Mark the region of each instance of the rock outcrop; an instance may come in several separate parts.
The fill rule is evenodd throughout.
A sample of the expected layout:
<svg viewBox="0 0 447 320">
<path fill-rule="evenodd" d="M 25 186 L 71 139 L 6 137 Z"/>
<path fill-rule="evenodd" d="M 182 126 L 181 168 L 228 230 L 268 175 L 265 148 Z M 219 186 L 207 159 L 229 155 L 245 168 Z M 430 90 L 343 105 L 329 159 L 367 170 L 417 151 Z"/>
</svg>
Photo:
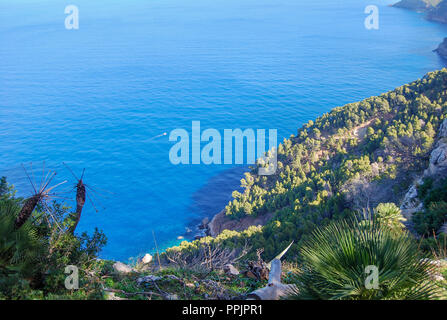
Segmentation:
<svg viewBox="0 0 447 320">
<path fill-rule="evenodd" d="M 392 6 L 411 10 L 418 12 L 425 12 L 433 8 L 433 5 L 427 0 L 402 0 Z"/>
<path fill-rule="evenodd" d="M 435 146 L 430 155 L 429 166 L 424 173 L 424 177 L 436 177 L 443 176 L 447 175 L 447 119 L 445 119 L 441 125 L 439 129 L 438 136 L 438 140 L 435 145 Z"/>
<path fill-rule="evenodd" d="M 419 198 L 417 189 L 423 182 L 423 178 L 427 178 L 432 177 L 437 178 L 447 176 L 447 119 L 445 119 L 440 126 L 438 132 L 437 141 L 430 155 L 429 164 L 428 168 L 424 172 L 421 178 L 420 178 L 410 187 L 403 200 L 400 208 L 404 217 L 408 220 L 410 220 L 413 213 L 423 210 L 423 204 Z"/>
<path fill-rule="evenodd" d="M 128 274 L 134 272 L 134 269 L 131 267 L 123 263 L 118 261 L 119 262 L 114 263 L 113 265 L 113 269 L 116 273 L 121 274 Z"/>
<path fill-rule="evenodd" d="M 447 59 L 447 38 L 444 38 L 444 41 L 439 45 L 437 49 L 434 50 L 434 52 L 436 52 L 442 57 L 446 59 Z"/>
<path fill-rule="evenodd" d="M 163 277 L 152 275 L 146 275 L 148 276 L 141 277 L 136 280 L 137 284 L 140 285 L 144 283 L 150 283 L 161 280 L 162 278 Z"/>
<path fill-rule="evenodd" d="M 447 1 L 444 0 L 437 5 L 428 12 L 427 17 L 428 20 L 443 23 L 447 23 Z"/>
<path fill-rule="evenodd" d="M 207 231 L 208 235 L 214 237 L 221 233 L 224 230 L 229 230 L 242 231 L 246 229 L 251 226 L 255 226 L 264 225 L 271 219 L 273 215 L 272 213 L 268 213 L 260 216 L 254 217 L 247 216 L 240 219 L 232 219 L 226 216 L 224 210 L 219 213 L 213 217 L 213 219 L 209 222 Z"/>
<path fill-rule="evenodd" d="M 447 0 L 402 0 L 392 6 L 402 8 L 422 13 L 426 13 L 427 20 L 443 23 L 447 23 Z"/>
<path fill-rule="evenodd" d="M 435 176 L 443 176 L 447 174 L 447 141 L 439 141 L 436 147 L 432 152 L 430 158 L 429 168 L 425 171 L 424 176 L 428 177 Z"/>
<path fill-rule="evenodd" d="M 417 187 L 422 183 L 422 179 L 420 179 L 412 185 L 406 194 L 400 208 L 403 216 L 409 221 L 414 213 L 419 211 L 423 209 L 423 204 L 419 198 L 418 197 Z"/>
<path fill-rule="evenodd" d="M 447 138 L 447 119 L 445 119 L 440 126 L 439 130 L 438 131 L 438 137 L 442 139 L 443 138 Z"/>
<path fill-rule="evenodd" d="M 148 264 L 152 261 L 153 257 L 149 254 L 144 254 L 146 255 L 142 258 L 141 262 L 144 264 Z"/>
</svg>

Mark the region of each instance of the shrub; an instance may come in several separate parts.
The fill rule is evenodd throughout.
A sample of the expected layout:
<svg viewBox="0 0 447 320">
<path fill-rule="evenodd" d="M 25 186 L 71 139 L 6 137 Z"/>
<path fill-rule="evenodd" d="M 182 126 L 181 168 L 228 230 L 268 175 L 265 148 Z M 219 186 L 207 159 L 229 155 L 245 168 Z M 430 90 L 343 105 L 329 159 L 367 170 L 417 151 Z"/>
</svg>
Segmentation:
<svg viewBox="0 0 447 320">
<path fill-rule="evenodd" d="M 447 220 L 447 202 L 442 201 L 438 202 L 432 202 L 425 211 L 416 212 L 413 216 L 414 227 L 417 233 L 424 236 L 433 236 L 441 227 Z"/>
<path fill-rule="evenodd" d="M 381 203 L 376 207 L 375 212 L 375 218 L 382 224 L 386 226 L 397 233 L 400 233 L 404 227 L 403 222 L 407 220 L 402 216 L 400 208 L 393 203 Z"/>
<path fill-rule="evenodd" d="M 368 223 L 362 223 L 357 220 L 342 220 L 334 222 L 323 228 L 317 228 L 312 235 L 304 244 L 301 250 L 302 270 L 293 277 L 295 285 L 300 289 L 291 297 L 301 299 L 430 299 L 435 293 L 434 285 L 430 281 L 429 271 L 431 267 L 426 260 L 422 260 L 417 244 L 406 231 L 398 235 L 385 225 L 373 220 Z M 376 266 L 378 270 L 378 289 L 368 289 L 365 283 L 368 275 L 365 270 L 369 266 Z"/>
<path fill-rule="evenodd" d="M 14 226 L 15 217 L 20 208 L 16 201 L 10 199 L 0 201 L 0 294 L 2 293 L 6 296 L 20 296 L 22 291 L 27 289 L 29 284 L 24 278 L 32 278 L 38 271 L 37 267 L 44 252 L 43 247 L 43 241 L 38 235 L 36 228 L 27 221 L 18 231 Z"/>
<path fill-rule="evenodd" d="M 91 237 L 85 233 L 78 235 L 71 233 L 69 227 L 72 223 L 73 217 L 70 213 L 70 208 L 55 202 L 44 211 L 39 204 L 33 212 L 32 216 L 18 229 L 14 223 L 23 203 L 22 199 L 14 199 L 14 189 L 7 184 L 5 179 L 0 179 L 0 299 L 31 299 L 49 297 L 65 299 L 70 298 L 101 298 L 102 294 L 99 285 L 96 280 L 101 268 L 101 262 L 97 261 L 98 254 L 107 241 L 105 235 L 96 228 Z M 66 265 L 76 265 L 79 269 L 80 289 L 75 292 L 68 291 L 63 284 L 66 277 L 65 270 Z M 55 224 L 56 219 L 60 222 Z"/>
</svg>

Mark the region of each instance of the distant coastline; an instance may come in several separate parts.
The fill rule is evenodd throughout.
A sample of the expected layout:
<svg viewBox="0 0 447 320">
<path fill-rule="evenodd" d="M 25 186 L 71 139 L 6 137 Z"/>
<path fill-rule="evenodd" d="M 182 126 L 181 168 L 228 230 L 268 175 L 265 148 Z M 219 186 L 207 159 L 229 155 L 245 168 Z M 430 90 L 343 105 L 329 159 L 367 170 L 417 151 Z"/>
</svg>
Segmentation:
<svg viewBox="0 0 447 320">
<path fill-rule="evenodd" d="M 434 50 L 434 52 L 438 53 L 441 57 L 447 60 L 447 38 L 444 38 L 444 41 L 439 45 L 437 49 Z"/>
<path fill-rule="evenodd" d="M 393 7 L 405 9 L 425 14 L 425 18 L 430 21 L 445 24 L 447 23 L 447 0 L 402 0 L 391 6 Z M 433 51 L 437 52 L 442 58 L 447 59 L 447 42 L 445 37 L 443 44 L 442 42 L 438 48 Z"/>
<path fill-rule="evenodd" d="M 198 229 L 203 230 L 203 233 L 196 237 L 208 236 L 215 237 L 224 230 L 242 231 L 251 226 L 265 225 L 273 216 L 273 213 L 269 213 L 255 218 L 251 217 L 244 217 L 239 220 L 231 219 L 225 215 L 225 208 L 224 208 L 210 219 L 205 219 L 198 225 Z M 435 8 L 429 0 L 402 0 L 390 6 L 415 11 L 421 13 L 426 13 L 426 19 L 430 21 L 446 24 L 447 22 L 447 0 L 439 0 Z M 442 43 L 432 52 L 436 52 L 441 57 L 447 60 L 447 36 Z"/>
</svg>

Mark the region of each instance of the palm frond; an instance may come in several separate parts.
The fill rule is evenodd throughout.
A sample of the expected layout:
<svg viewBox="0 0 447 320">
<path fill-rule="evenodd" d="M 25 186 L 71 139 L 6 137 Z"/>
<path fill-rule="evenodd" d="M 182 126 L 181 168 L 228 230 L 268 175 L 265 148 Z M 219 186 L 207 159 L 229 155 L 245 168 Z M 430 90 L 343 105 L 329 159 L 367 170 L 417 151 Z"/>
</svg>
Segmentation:
<svg viewBox="0 0 447 320">
<path fill-rule="evenodd" d="M 294 275 L 294 281 L 299 289 L 292 297 L 301 299 L 429 299 L 435 295 L 435 287 L 430 279 L 431 265 L 425 261 L 421 259 L 417 245 L 408 233 L 404 232 L 397 234 L 385 224 L 381 224 L 379 220 L 360 221 L 355 219 L 334 222 L 323 228 L 316 229 L 311 237 L 303 246 L 301 251 L 302 263 L 302 271 Z M 367 288 L 366 283 L 368 275 L 365 271 L 368 266 L 376 266 L 378 271 L 378 289 Z"/>
</svg>

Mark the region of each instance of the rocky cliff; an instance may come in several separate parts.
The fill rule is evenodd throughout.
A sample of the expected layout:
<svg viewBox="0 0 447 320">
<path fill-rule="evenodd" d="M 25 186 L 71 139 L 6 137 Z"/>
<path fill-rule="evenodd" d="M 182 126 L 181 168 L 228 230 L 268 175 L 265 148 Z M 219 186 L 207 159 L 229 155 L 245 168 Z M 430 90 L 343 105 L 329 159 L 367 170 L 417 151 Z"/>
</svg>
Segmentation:
<svg viewBox="0 0 447 320">
<path fill-rule="evenodd" d="M 251 226 L 263 226 L 271 219 L 273 215 L 271 213 L 255 217 L 245 217 L 238 220 L 231 218 L 225 215 L 225 210 L 222 210 L 221 212 L 214 216 L 212 220 L 208 223 L 207 228 L 207 234 L 214 237 L 221 233 L 223 230 L 227 230 L 242 231 L 246 229 Z"/>
<path fill-rule="evenodd" d="M 418 197 L 418 186 L 420 186 L 425 178 L 429 178 L 438 179 L 447 177 L 447 119 L 445 119 L 439 129 L 437 140 L 431 153 L 428 167 L 409 189 L 404 198 L 401 207 L 402 213 L 409 221 L 415 212 L 423 210 L 424 208 L 423 204 Z"/>
<path fill-rule="evenodd" d="M 443 0 L 445 1 L 441 1 L 438 5 L 433 8 L 429 9 L 427 16 L 427 20 L 434 21 L 442 23 L 447 23 L 447 1 Z"/>
<path fill-rule="evenodd" d="M 392 6 L 411 10 L 418 12 L 425 12 L 435 7 L 435 5 L 439 3 L 439 0 L 402 0 Z"/>
<path fill-rule="evenodd" d="M 431 21 L 443 23 L 447 23 L 447 0 L 402 0 L 397 3 L 393 5 L 393 7 L 402 8 L 422 13 L 426 13 L 426 18 Z M 436 52 L 443 58 L 447 59 L 447 38 L 440 44 L 438 48 L 433 51 Z"/>
<path fill-rule="evenodd" d="M 443 42 L 440 44 L 438 48 L 434 50 L 436 52 L 442 57 L 446 59 L 447 59 L 447 38 L 445 38 Z"/>
</svg>

